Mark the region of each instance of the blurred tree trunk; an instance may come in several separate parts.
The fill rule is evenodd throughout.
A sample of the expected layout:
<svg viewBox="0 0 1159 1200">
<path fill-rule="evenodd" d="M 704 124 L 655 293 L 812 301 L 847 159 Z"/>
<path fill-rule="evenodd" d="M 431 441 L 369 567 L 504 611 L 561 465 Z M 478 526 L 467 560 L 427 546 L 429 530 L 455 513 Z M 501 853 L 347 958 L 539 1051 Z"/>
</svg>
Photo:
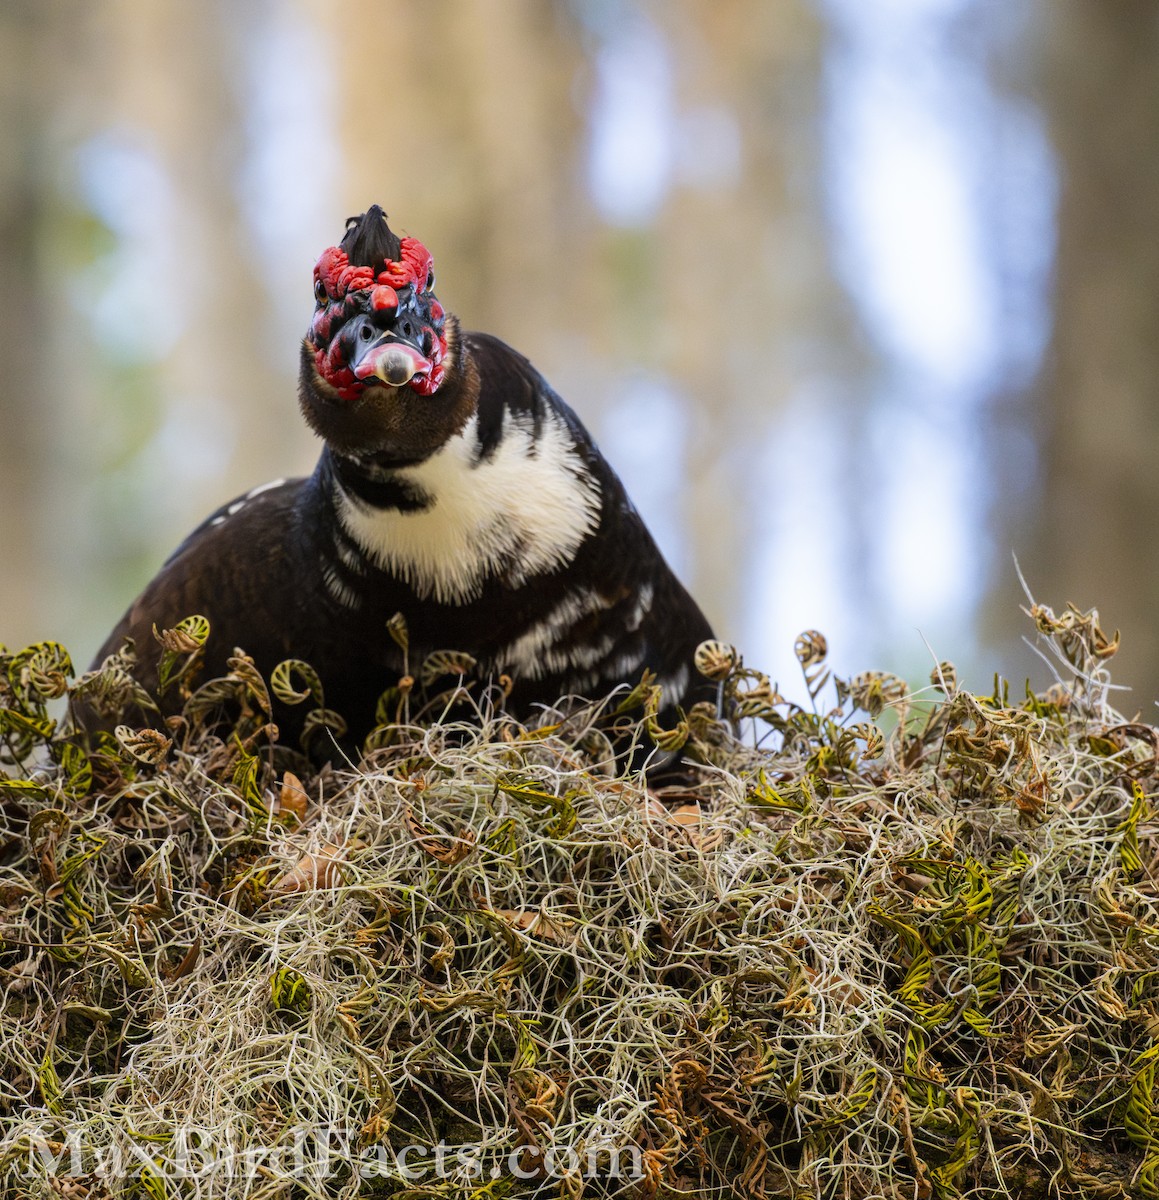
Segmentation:
<svg viewBox="0 0 1159 1200">
<path fill-rule="evenodd" d="M 246 27 L 241 17 L 260 13 L 264 6 L 254 0 L 241 4 L 185 5 L 171 2 L 143 6 L 136 0 L 107 2 L 100 35 L 107 40 L 106 69 L 98 83 L 105 99 L 100 124 L 138 130 L 171 185 L 179 278 L 164 282 L 182 290 L 189 317 L 174 348 L 158 368 L 158 417 L 204 434 L 222 463 L 218 471 L 169 503 L 180 506 L 180 529 L 187 530 L 219 503 L 286 470 L 287 461 L 300 440 L 295 387 L 296 355 L 281 372 L 267 354 L 266 287 L 239 209 L 237 171 L 243 154 L 245 72 L 252 69 L 238 45 Z M 161 478 L 170 478 L 177 463 L 158 465 Z M 304 262 L 302 290 L 306 295 L 310 264 Z M 303 299 L 303 332 L 310 304 Z"/>
<path fill-rule="evenodd" d="M 54 435 L 61 398 L 61 372 L 52 367 L 53 319 L 58 312 L 58 281 L 46 271 L 43 250 L 45 217 L 53 211 L 50 146 L 55 90 L 59 80 L 57 51 L 68 43 L 77 5 L 71 1 L 52 7 L 33 0 L 9 0 L 0 7 L 0 173 L 0 293 L 5 299 L 5 378 L 0 401 L 0 639 L 12 646 L 53 635 L 49 620 L 55 609 L 55 555 L 51 547 L 55 501 L 53 483 L 61 471 L 61 452 Z"/>
<path fill-rule="evenodd" d="M 36 100 L 32 50 L 39 17 L 34 0 L 0 9 L 0 51 L 4 58 L 0 81 L 7 120 L 0 125 L 0 287 L 6 297 L 20 297 L 20 303 L 9 306 L 5 328 L 9 345 L 33 346 L 37 328 L 44 314 L 36 255 L 37 216 L 41 207 L 38 176 L 32 169 L 42 112 Z M 36 576 L 34 545 L 40 534 L 35 517 L 37 491 L 34 464 L 39 461 L 40 435 L 36 404 L 30 400 L 38 392 L 37 365 L 33 354 L 20 353 L 8 364 L 9 384 L 4 393 L 10 402 L 0 414 L 4 430 L 0 442 L 0 610 L 6 638 L 26 627 L 27 613 L 21 610 L 43 593 L 43 581 Z"/>
<path fill-rule="evenodd" d="M 675 48 L 679 110 L 683 119 L 720 110 L 736 122 L 739 144 L 738 180 L 686 179 L 675 188 L 661 218 L 662 251 L 656 268 L 657 294 L 642 312 L 652 318 L 648 341 L 663 347 L 666 369 L 691 402 L 690 436 L 682 482 L 683 514 L 695 554 L 687 582 L 722 635 L 737 641 L 742 629 L 766 621 L 771 599 L 755 595 L 752 559 L 767 533 L 765 511 L 776 500 L 778 464 L 770 461 L 770 437 L 778 415 L 809 386 L 844 374 L 843 348 L 853 336 L 848 311 L 829 260 L 820 133 L 826 26 L 817 6 L 805 0 L 756 5 L 740 0 L 682 0 L 648 6 Z M 711 151 L 710 145 L 689 143 L 687 127 L 678 136 L 678 153 L 686 157 Z M 775 634 L 787 647 L 800 630 L 780 629 Z"/>
<path fill-rule="evenodd" d="M 77 145 L 104 145 L 103 175 L 118 170 L 106 147 L 114 143 L 155 182 L 151 216 L 168 230 L 163 245 L 149 244 L 156 304 L 172 316 L 172 348 L 135 348 L 127 357 L 98 342 L 93 354 L 109 356 L 85 376 L 70 401 L 72 422 L 62 439 L 74 458 L 78 517 L 69 530 L 76 559 L 93 581 L 89 597 L 77 599 L 65 624 L 79 630 L 75 643 L 82 658 L 102 640 L 112 621 L 183 536 L 218 505 L 252 486 L 308 468 L 313 456 L 296 453 L 307 439 L 295 404 L 296 346 L 286 346 L 283 365 L 268 354 L 270 287 L 241 209 L 239 167 L 245 150 L 247 89 L 254 66 L 241 43 L 247 27 L 272 13 L 260 0 L 192 6 L 169 1 L 145 6 L 137 0 L 103 0 L 85 35 L 85 53 L 73 64 L 57 104 L 68 113 Z M 309 262 L 303 262 L 303 290 L 309 278 Z M 118 248 L 124 244 L 124 229 L 115 229 Z M 309 308 L 308 295 L 303 300 L 303 328 Z"/>
<path fill-rule="evenodd" d="M 1118 706 L 1154 718 L 1153 700 L 1159 697 L 1159 463 L 1159 108 L 1159 14 L 1152 0 L 1050 0 L 1039 5 L 1039 27 L 1048 29 L 1042 87 L 1061 177 L 1055 324 L 1051 361 L 1041 399 L 1043 430 L 1042 503 L 1035 532 L 1021 552 L 1024 571 L 1037 599 L 1058 609 L 1067 601 L 1098 608 L 1107 629 L 1121 628 L 1125 646 L 1113 676 L 1134 689 Z"/>
</svg>

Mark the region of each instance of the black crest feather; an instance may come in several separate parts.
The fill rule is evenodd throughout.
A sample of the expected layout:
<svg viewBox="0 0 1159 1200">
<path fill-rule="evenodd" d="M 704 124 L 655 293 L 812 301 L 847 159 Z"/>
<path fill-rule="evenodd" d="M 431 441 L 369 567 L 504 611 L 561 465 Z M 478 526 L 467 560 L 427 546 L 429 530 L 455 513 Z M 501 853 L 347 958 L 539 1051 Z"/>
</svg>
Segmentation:
<svg viewBox="0 0 1159 1200">
<path fill-rule="evenodd" d="M 340 244 L 352 266 L 365 266 L 380 269 L 386 259 L 399 260 L 401 253 L 399 238 L 390 230 L 385 212 L 379 205 L 372 205 L 365 213 L 348 218 L 346 232 Z"/>
</svg>

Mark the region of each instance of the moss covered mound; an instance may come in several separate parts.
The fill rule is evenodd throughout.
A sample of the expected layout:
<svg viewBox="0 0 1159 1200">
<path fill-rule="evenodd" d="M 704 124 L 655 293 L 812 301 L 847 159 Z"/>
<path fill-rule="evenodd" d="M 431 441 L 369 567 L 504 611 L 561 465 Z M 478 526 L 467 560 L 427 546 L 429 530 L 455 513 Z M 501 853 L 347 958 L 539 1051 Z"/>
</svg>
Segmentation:
<svg viewBox="0 0 1159 1200">
<path fill-rule="evenodd" d="M 192 685 L 203 630 L 195 620 L 167 633 L 166 686 L 185 689 L 185 713 L 160 730 L 126 725 L 82 743 L 61 733 L 51 715 L 69 693 L 111 711 L 135 699 L 124 657 L 79 680 L 54 643 L 0 657 L 0 938 L 0 1195 L 176 1198 L 535 1195 L 912 1197 L 1159 1194 L 1155 1076 L 1159 1053 L 1159 913 L 1152 797 L 1159 788 L 1159 733 L 1110 709 L 1105 664 L 1114 649 L 1091 614 L 1032 612 L 1062 681 L 1045 696 L 969 695 L 944 663 L 922 697 L 886 674 L 830 679 L 819 634 L 797 642 L 813 707 L 796 707 L 722 645 L 703 646 L 699 666 L 720 684 L 723 720 L 698 707 L 675 730 L 658 727 L 651 687 L 524 726 L 449 689 L 419 708 L 410 678 L 388 692 L 361 761 L 319 772 L 277 744 L 269 693 L 310 706 L 309 737 L 340 728 L 303 663 L 263 680 L 240 654 L 226 679 Z M 623 741 L 684 751 L 689 785 L 657 791 L 624 767 Z M 428 682 L 459 668 L 451 657 L 427 667 Z"/>
</svg>

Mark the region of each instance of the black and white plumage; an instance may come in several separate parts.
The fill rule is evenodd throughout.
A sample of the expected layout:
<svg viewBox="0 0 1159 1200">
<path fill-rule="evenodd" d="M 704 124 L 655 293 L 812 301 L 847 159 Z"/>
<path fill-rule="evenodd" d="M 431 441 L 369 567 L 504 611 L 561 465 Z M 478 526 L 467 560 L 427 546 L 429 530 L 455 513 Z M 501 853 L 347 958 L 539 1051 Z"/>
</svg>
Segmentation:
<svg viewBox="0 0 1159 1200">
<path fill-rule="evenodd" d="M 695 646 L 712 635 L 705 617 L 665 562 L 619 481 L 576 416 L 525 358 L 492 336 L 464 332 L 438 305 L 420 243 L 396 240 L 377 206 L 351 222 L 342 246 L 319 261 L 314 321 L 302 347 L 300 402 L 305 417 L 326 443 L 311 477 L 264 484 L 222 508 L 186 539 L 108 637 L 97 662 L 133 638 L 142 683 L 155 684 L 159 648 L 152 633 L 196 612 L 212 625 L 205 665 L 218 674 L 235 647 L 242 647 L 265 673 L 286 657 L 305 659 L 318 671 L 329 707 L 342 713 L 355 736 L 371 728 L 377 697 L 403 673 L 402 655 L 385 624 L 398 611 L 407 619 L 412 663 L 436 648 L 468 651 L 486 674 L 514 679 L 508 705 L 520 714 L 567 694 L 600 696 L 653 670 L 668 708 L 700 697 L 692 662 Z M 389 274 L 402 257 L 415 269 Z"/>
</svg>

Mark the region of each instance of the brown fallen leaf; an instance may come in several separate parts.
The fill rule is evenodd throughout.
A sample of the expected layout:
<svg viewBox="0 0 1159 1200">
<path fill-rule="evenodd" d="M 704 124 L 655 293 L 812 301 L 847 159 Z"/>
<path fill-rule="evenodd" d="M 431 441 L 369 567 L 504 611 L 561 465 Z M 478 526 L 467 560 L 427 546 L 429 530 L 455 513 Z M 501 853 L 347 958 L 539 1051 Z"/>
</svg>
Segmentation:
<svg viewBox="0 0 1159 1200">
<path fill-rule="evenodd" d="M 287 770 L 284 774 L 277 806 L 278 815 L 292 815 L 300 825 L 305 819 L 309 798 L 301 781 L 293 772 Z"/>
<path fill-rule="evenodd" d="M 491 914 L 498 917 L 516 929 L 558 944 L 565 944 L 575 940 L 574 921 L 558 918 L 548 918 L 538 909 L 515 910 L 499 909 L 490 909 Z"/>
<path fill-rule="evenodd" d="M 411 808 L 407 806 L 404 817 L 408 828 L 419 848 L 444 866 L 453 866 L 470 854 L 477 840 L 477 832 L 463 826 L 455 837 L 435 835 L 430 828 L 422 823 Z"/>
<path fill-rule="evenodd" d="M 645 799 L 645 815 L 650 818 L 663 821 L 667 819 L 669 811 L 655 796 L 648 794 Z"/>
<path fill-rule="evenodd" d="M 342 881 L 344 847 L 324 843 L 316 852 L 305 854 L 294 867 L 279 878 L 270 888 L 270 895 L 285 895 L 297 892 L 332 888 L 340 885 Z"/>
<path fill-rule="evenodd" d="M 195 967 L 201 956 L 202 938 L 199 933 L 176 968 L 170 968 L 162 963 L 161 972 L 168 980 L 177 980 L 189 974 Z"/>
<path fill-rule="evenodd" d="M 650 798 L 647 811 L 649 816 L 666 821 L 679 826 L 692 845 L 701 850 L 710 851 L 718 847 L 724 838 L 721 830 L 704 831 L 703 826 L 703 812 L 699 802 L 686 803 L 672 808 L 667 808 L 654 799 Z"/>
<path fill-rule="evenodd" d="M 669 819 L 686 828 L 695 829 L 701 825 L 702 813 L 699 803 L 695 803 L 680 805 L 669 812 Z"/>
</svg>

